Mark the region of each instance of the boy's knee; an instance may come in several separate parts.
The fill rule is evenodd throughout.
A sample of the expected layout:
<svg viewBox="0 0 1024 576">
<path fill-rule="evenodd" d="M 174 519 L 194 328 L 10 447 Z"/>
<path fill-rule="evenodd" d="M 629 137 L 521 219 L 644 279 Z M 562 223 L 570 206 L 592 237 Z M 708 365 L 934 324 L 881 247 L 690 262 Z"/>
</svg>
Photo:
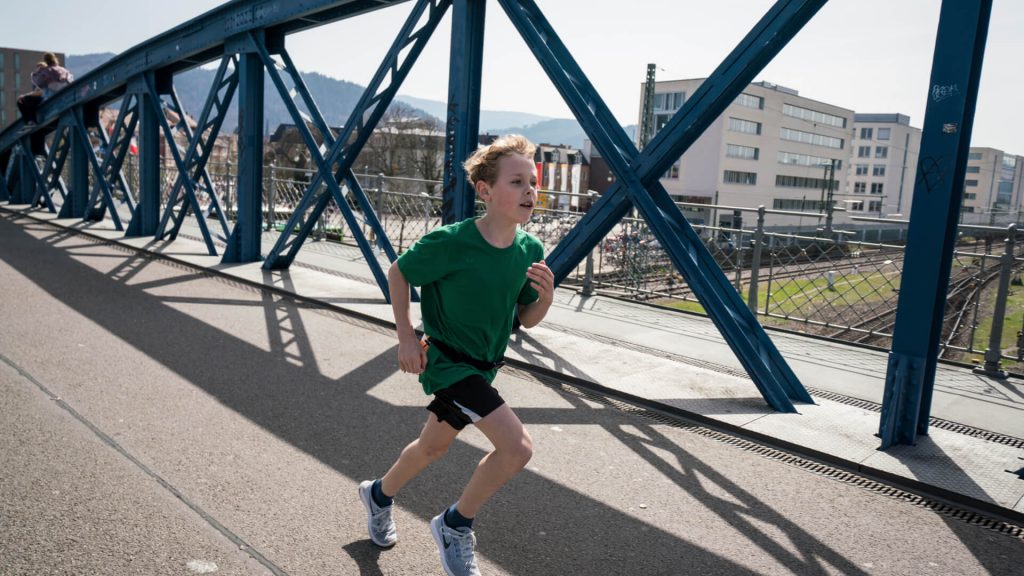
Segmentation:
<svg viewBox="0 0 1024 576">
<path fill-rule="evenodd" d="M 509 454 L 510 459 L 517 464 L 520 468 L 525 467 L 527 463 L 531 460 L 533 453 L 533 445 L 532 438 L 524 430 L 524 434 L 518 443 L 514 444 Z"/>
</svg>

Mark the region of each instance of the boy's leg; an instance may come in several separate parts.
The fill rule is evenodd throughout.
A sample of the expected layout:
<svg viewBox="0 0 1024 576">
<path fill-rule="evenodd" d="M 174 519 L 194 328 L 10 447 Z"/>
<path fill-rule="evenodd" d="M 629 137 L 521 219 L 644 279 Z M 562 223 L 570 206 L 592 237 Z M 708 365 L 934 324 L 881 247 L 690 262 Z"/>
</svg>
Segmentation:
<svg viewBox="0 0 1024 576">
<path fill-rule="evenodd" d="M 457 512 L 467 518 L 475 517 L 481 506 L 502 486 L 522 469 L 529 461 L 532 456 L 532 439 L 521 422 L 507 403 L 502 405 L 474 424 L 486 435 L 495 448 L 487 454 L 480 462 L 456 505 Z"/>
<path fill-rule="evenodd" d="M 380 481 L 368 480 L 359 485 L 359 496 L 367 512 L 368 518 L 368 530 L 371 541 L 379 546 L 387 548 L 393 546 L 398 540 L 397 531 L 392 516 L 392 498 L 410 480 L 435 460 L 445 453 L 459 431 L 447 423 L 438 421 L 435 415 L 431 414 L 423 428 L 419 437 L 407 446 L 390 470 Z"/>
<path fill-rule="evenodd" d="M 390 469 L 381 479 L 381 491 L 387 496 L 394 497 L 402 487 L 433 462 L 445 454 L 453 441 L 460 431 L 444 421 L 438 421 L 437 415 L 430 413 L 419 437 L 408 445 Z"/>
</svg>

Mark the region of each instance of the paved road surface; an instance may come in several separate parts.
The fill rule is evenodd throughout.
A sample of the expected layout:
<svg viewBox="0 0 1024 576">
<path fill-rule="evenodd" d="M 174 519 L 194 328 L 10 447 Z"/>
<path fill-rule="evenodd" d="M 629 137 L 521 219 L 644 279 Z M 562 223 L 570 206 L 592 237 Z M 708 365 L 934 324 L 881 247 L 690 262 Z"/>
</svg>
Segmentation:
<svg viewBox="0 0 1024 576">
<path fill-rule="evenodd" d="M 395 338 L 387 331 L 58 230 L 2 213 L 0 227 L 0 574 L 194 574 L 217 567 L 217 574 L 438 574 L 441 570 L 426 523 L 454 499 L 488 444 L 475 429 L 464 434 L 445 458 L 414 481 L 396 500 L 401 543 L 390 551 L 379 552 L 366 538 L 364 517 L 355 490 L 359 480 L 382 473 L 425 420 L 425 399 L 414 379 L 395 370 Z M 528 469 L 498 494 L 476 521 L 483 574 L 1012 574 L 1024 564 L 1024 542 L 758 455 L 682 429 L 638 417 L 505 373 L 496 382 L 535 437 L 535 456 Z"/>
</svg>

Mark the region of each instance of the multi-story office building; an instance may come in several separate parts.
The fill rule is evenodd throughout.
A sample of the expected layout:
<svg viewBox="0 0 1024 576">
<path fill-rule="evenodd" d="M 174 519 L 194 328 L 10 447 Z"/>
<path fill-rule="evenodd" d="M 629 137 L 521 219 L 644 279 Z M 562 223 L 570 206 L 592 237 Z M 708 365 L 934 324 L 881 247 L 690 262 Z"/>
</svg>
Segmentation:
<svg viewBox="0 0 1024 576">
<path fill-rule="evenodd" d="M 35 65 L 42 60 L 44 52 L 0 47 L 0 130 L 4 127 L 18 119 L 17 100 L 19 95 L 29 92 L 32 88 L 30 76 L 35 69 Z M 56 53 L 59 62 L 64 63 L 65 59 L 63 53 Z"/>
<path fill-rule="evenodd" d="M 921 130 L 910 125 L 910 117 L 900 114 L 858 114 L 854 118 L 846 189 L 838 199 L 851 216 L 894 217 L 909 216 L 919 154 Z"/>
<path fill-rule="evenodd" d="M 973 146 L 970 150 L 964 184 L 964 195 L 962 204 L 963 222 L 977 224 L 1001 224 L 1020 221 L 1022 209 L 1024 205 L 1024 157 L 1012 155 L 996 149 Z"/>
<path fill-rule="evenodd" d="M 660 182 L 677 201 L 748 207 L 763 205 L 767 208 L 824 214 L 830 202 L 837 204 L 846 184 L 851 131 L 854 121 L 854 111 L 800 96 L 796 90 L 764 82 L 748 85 L 743 92 L 668 171 Z M 659 130 L 705 79 L 656 82 L 653 111 L 654 129 Z M 691 210 L 686 215 L 694 223 L 709 223 L 728 228 L 740 225 L 741 213 L 725 210 Z M 775 216 L 770 223 L 776 226 L 812 226 L 820 222 L 816 219 Z M 834 214 L 836 224 L 846 221 L 845 212 L 839 211 Z"/>
</svg>

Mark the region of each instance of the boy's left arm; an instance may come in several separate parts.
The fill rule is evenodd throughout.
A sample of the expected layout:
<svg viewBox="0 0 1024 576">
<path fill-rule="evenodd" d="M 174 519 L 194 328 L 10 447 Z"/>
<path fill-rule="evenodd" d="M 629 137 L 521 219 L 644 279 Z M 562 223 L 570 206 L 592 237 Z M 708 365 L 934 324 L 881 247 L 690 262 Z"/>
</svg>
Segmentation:
<svg viewBox="0 0 1024 576">
<path fill-rule="evenodd" d="M 530 328 L 540 323 L 547 313 L 553 301 L 554 289 L 554 277 L 552 272 L 542 260 L 531 265 L 526 274 L 533 289 L 537 291 L 539 298 L 531 303 L 519 306 L 518 314 L 521 325 L 526 328 Z"/>
</svg>

